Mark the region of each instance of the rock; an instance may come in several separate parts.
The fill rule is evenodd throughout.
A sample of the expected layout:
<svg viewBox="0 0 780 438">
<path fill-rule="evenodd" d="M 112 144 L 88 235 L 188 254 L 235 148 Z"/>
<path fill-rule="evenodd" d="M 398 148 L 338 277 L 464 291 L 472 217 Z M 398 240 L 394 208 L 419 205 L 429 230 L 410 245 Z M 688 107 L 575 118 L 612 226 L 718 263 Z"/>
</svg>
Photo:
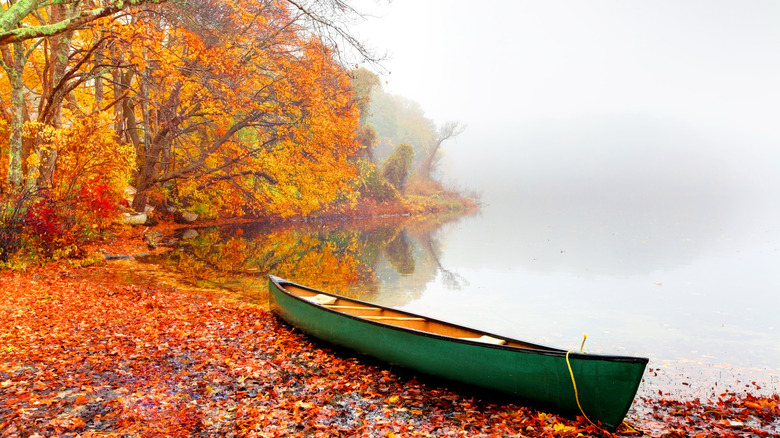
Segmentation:
<svg viewBox="0 0 780 438">
<path fill-rule="evenodd" d="M 182 220 L 186 222 L 193 222 L 197 220 L 198 216 L 196 213 L 192 212 L 183 212 L 182 215 Z"/>
<path fill-rule="evenodd" d="M 133 256 L 122 254 L 113 255 L 109 254 L 105 254 L 104 257 L 107 260 L 115 260 L 128 259 L 132 257 Z"/>
<path fill-rule="evenodd" d="M 135 225 L 144 225 L 147 221 L 148 217 L 146 213 L 123 213 L 123 217 L 122 222 L 126 224 Z"/>
<path fill-rule="evenodd" d="M 182 239 L 187 240 L 192 239 L 198 237 L 199 234 L 197 230 L 193 229 L 185 229 L 182 235 Z"/>
</svg>

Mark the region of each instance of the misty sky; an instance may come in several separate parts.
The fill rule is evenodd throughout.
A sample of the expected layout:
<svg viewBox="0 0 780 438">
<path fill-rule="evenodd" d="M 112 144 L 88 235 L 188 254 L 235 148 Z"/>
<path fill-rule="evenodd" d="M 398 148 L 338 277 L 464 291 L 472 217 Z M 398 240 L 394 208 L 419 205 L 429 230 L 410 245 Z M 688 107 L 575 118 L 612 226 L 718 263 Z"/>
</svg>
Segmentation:
<svg viewBox="0 0 780 438">
<path fill-rule="evenodd" d="M 477 190 L 499 186 L 530 190 L 566 190 L 592 180 L 596 185 L 661 183 L 684 188 L 746 184 L 755 187 L 776 186 L 775 170 L 780 164 L 780 35 L 780 1 L 543 1 L 396 0 L 379 8 L 369 1 L 363 10 L 378 15 L 359 26 L 358 34 L 371 45 L 392 55 L 381 78 L 387 91 L 418 101 L 433 121 L 459 120 L 468 124 L 467 132 L 446 147 L 449 177 Z"/>
</svg>

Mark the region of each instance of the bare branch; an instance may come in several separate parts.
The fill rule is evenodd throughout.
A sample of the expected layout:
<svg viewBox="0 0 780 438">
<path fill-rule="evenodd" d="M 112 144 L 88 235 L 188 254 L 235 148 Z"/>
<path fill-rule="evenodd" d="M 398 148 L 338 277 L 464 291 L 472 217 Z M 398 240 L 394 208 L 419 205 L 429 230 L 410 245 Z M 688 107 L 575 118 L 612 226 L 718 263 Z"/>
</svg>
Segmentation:
<svg viewBox="0 0 780 438">
<path fill-rule="evenodd" d="M 311 29 L 335 51 L 344 65 L 359 62 L 366 62 L 379 68 L 379 63 L 388 57 L 384 55 L 378 55 L 354 34 L 350 30 L 355 23 L 367 19 L 365 15 L 352 6 L 348 1 L 340 0 L 285 0 L 301 13 L 307 20 Z M 349 59 L 348 53 L 350 50 L 354 51 L 360 59 L 356 60 Z"/>
</svg>

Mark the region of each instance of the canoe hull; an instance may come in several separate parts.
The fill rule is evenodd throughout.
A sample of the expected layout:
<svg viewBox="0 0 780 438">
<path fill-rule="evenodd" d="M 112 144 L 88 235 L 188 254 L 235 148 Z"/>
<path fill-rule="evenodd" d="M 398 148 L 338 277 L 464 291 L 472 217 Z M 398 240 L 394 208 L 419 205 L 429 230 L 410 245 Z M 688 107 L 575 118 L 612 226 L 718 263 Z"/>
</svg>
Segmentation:
<svg viewBox="0 0 780 438">
<path fill-rule="evenodd" d="M 285 291 L 284 283 L 305 288 L 272 276 L 269 286 L 271 310 L 284 320 L 308 334 L 334 344 L 346 347 L 389 363 L 416 370 L 431 375 L 512 395 L 541 407 L 551 408 L 564 415 L 574 416 L 582 414 L 577 404 L 569 366 L 574 375 L 580 404 L 584 413 L 591 419 L 613 429 L 621 423 L 633 400 L 647 363 L 646 358 L 592 355 L 569 353 L 552 349 L 543 351 L 472 342 L 389 325 L 349 315 L 314 305 Z"/>
</svg>

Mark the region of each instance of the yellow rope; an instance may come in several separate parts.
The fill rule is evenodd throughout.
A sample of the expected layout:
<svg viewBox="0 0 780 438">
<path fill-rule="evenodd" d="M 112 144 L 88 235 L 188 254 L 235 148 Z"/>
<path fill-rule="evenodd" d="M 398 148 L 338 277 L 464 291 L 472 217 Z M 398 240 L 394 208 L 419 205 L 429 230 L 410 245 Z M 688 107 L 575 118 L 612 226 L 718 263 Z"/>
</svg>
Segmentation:
<svg viewBox="0 0 780 438">
<path fill-rule="evenodd" d="M 581 406 L 578 396 L 578 392 L 572 368 L 569 359 L 569 355 L 573 350 L 569 350 L 566 355 L 566 360 L 569 372 L 571 377 L 575 395 L 575 399 L 579 409 L 582 414 L 587 421 L 591 424 L 598 427 L 593 421 L 589 419 L 587 415 L 585 414 L 583 409 Z M 584 340 L 583 343 L 584 345 Z"/>
<path fill-rule="evenodd" d="M 601 427 L 595 423 L 587 417 L 579 401 L 577 388 L 576 383 L 571 365 L 569 359 L 569 355 L 573 350 L 569 350 L 566 355 L 566 360 L 568 368 L 572 381 L 573 387 L 575 394 L 575 399 L 577 403 L 579 409 L 585 419 L 591 424 L 599 428 Z M 621 423 L 634 432 L 639 432 L 625 421 Z M 584 334 L 583 341 L 581 345 L 580 352 L 582 353 L 585 341 L 587 338 L 587 334 Z"/>
</svg>

